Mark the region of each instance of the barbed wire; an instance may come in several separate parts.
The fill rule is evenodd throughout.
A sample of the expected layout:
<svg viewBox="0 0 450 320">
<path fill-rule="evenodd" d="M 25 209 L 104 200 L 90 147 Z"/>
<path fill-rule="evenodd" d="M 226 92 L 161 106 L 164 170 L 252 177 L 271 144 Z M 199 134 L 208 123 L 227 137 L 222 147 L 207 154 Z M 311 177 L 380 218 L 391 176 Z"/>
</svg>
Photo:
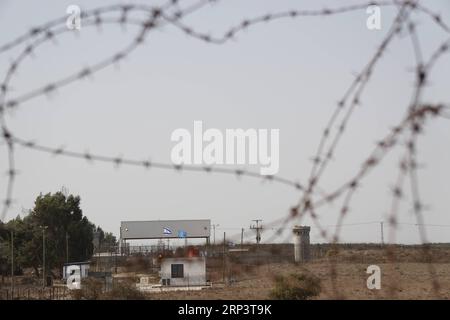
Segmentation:
<svg viewBox="0 0 450 320">
<path fill-rule="evenodd" d="M 0 85 L 0 118 L 2 137 L 6 144 L 8 164 L 6 194 L 0 217 L 4 219 L 13 201 L 13 188 L 17 172 L 14 155 L 16 147 L 49 154 L 95 162 L 109 163 L 118 167 L 125 165 L 166 170 L 217 173 L 256 178 L 279 183 L 297 189 L 301 194 L 297 203 L 275 220 L 265 224 L 265 229 L 276 231 L 266 242 L 274 241 L 291 224 L 301 224 L 308 216 L 323 239 L 335 245 L 340 241 L 341 228 L 347 225 L 359 225 L 343 223 L 351 210 L 351 203 L 357 190 L 361 188 L 363 180 L 383 161 L 387 154 L 404 141 L 404 152 L 398 166 L 398 175 L 391 192 L 392 196 L 388 217 L 389 241 L 394 243 L 401 202 L 404 198 L 406 179 L 410 184 L 413 209 L 423 249 L 423 255 L 428 262 L 428 271 L 432 279 L 434 295 L 438 297 L 440 292 L 439 280 L 433 265 L 427 239 L 423 200 L 420 192 L 417 160 L 418 156 L 417 137 L 422 133 L 426 121 L 433 118 L 450 118 L 450 114 L 445 114 L 450 108 L 447 104 L 429 104 L 421 100 L 432 70 L 443 55 L 449 52 L 450 39 L 443 42 L 425 62 L 417 31 L 418 25 L 412 19 L 412 14 L 423 14 L 446 34 L 450 34 L 450 28 L 438 13 L 414 0 L 373 1 L 361 4 L 314 10 L 289 10 L 262 15 L 243 20 L 217 36 L 193 28 L 182 19 L 219 0 L 202 0 L 184 8 L 177 7 L 181 1 L 172 0 L 160 6 L 150 6 L 142 4 L 111 5 L 87 11 L 82 14 L 84 27 L 115 25 L 134 25 L 141 28 L 125 47 L 97 63 L 17 96 L 9 98 L 12 87 L 12 81 L 25 59 L 35 54 L 41 45 L 55 40 L 63 34 L 74 31 L 65 26 L 67 17 L 58 18 L 33 28 L 28 32 L 0 46 L 0 55 L 17 48 L 25 46 L 10 64 Z M 8 128 L 5 115 L 8 110 L 13 110 L 38 97 L 46 96 L 66 86 L 89 77 L 98 72 L 125 59 L 144 43 L 149 33 L 164 26 L 173 26 L 189 37 L 214 45 L 222 45 L 233 39 L 241 32 L 259 24 L 285 19 L 294 19 L 302 17 L 326 17 L 365 9 L 369 6 L 392 7 L 398 11 L 385 36 L 367 63 L 357 75 L 337 103 L 321 134 L 308 179 L 302 184 L 295 180 L 273 175 L 263 176 L 254 171 L 208 166 L 183 165 L 134 159 L 122 156 L 107 156 L 94 153 L 73 151 L 60 146 L 56 148 L 18 137 Z M 380 61 L 395 40 L 405 29 L 412 42 L 412 51 L 416 60 L 415 69 L 415 84 L 410 102 L 402 120 L 381 139 L 353 176 L 332 191 L 325 193 L 318 187 L 332 160 L 355 111 L 362 103 L 364 94 Z M 323 226 L 319 220 L 323 215 L 316 210 L 342 199 L 335 225 Z M 333 291 L 338 296 L 336 258 L 330 260 L 330 274 Z M 395 264 L 395 258 L 391 247 L 386 248 L 388 258 Z M 254 230 L 246 230 L 241 236 L 248 237 Z M 147 18 L 133 16 L 145 13 Z M 113 13 L 119 15 L 112 17 L 106 16 Z"/>
<path fill-rule="evenodd" d="M 80 71 L 67 77 L 53 83 L 48 84 L 44 87 L 24 95 L 19 99 L 6 102 L 6 97 L 9 90 L 9 84 L 13 75 L 17 72 L 19 66 L 23 59 L 31 54 L 40 45 L 45 42 L 53 39 L 64 32 L 69 28 L 60 29 L 56 35 L 51 29 L 47 29 L 43 38 L 39 39 L 34 43 L 26 47 L 16 60 L 13 61 L 7 71 L 3 81 L 0 86 L 0 118 L 2 131 L 2 135 L 7 144 L 9 169 L 7 174 L 8 180 L 6 191 L 6 198 L 3 204 L 0 217 L 3 220 L 12 203 L 12 196 L 14 180 L 17 173 L 14 162 L 14 146 L 11 133 L 7 126 L 4 115 L 5 109 L 15 107 L 19 104 L 41 95 L 47 95 L 59 88 L 74 82 L 85 78 L 107 67 L 124 59 L 143 43 L 148 32 L 158 26 L 157 21 L 160 17 L 163 9 L 166 10 L 172 6 L 177 4 L 178 0 L 171 0 L 161 7 L 136 6 L 137 10 L 149 13 L 150 17 L 142 23 L 142 28 L 130 44 L 110 57 L 88 68 L 84 68 Z M 175 14 L 179 19 L 199 9 L 209 3 L 214 2 L 213 0 L 201 0 L 189 6 L 183 10 L 178 10 Z M 101 15 L 112 10 L 117 10 L 117 6 L 109 7 L 93 10 L 85 15 L 86 18 L 90 14 L 95 15 L 95 25 L 100 26 L 103 22 Z M 121 5 L 122 14 L 120 24 L 126 23 L 128 19 L 123 19 L 131 10 L 136 8 L 129 5 Z M 2 47 L 7 50 L 23 42 L 20 36 L 18 39 Z M 63 23 L 61 18 L 49 23 L 50 27 Z M 38 32 L 30 32 L 27 38 L 33 38 L 39 35 L 42 31 Z"/>
<path fill-rule="evenodd" d="M 436 116 L 442 113 L 443 106 L 427 106 L 419 108 L 419 96 L 424 87 L 426 78 L 437 57 L 448 51 L 448 40 L 440 47 L 424 67 L 421 53 L 414 24 L 410 22 L 409 27 L 410 35 L 413 41 L 414 52 L 417 60 L 417 85 L 414 93 L 415 99 L 404 122 L 399 126 L 394 128 L 391 134 L 377 145 L 374 153 L 364 163 L 358 175 L 347 183 L 336 192 L 331 194 L 325 198 L 325 202 L 330 202 L 346 192 L 339 216 L 334 235 L 331 239 L 327 239 L 327 231 L 321 227 L 318 221 L 318 216 L 315 212 L 315 206 L 310 202 L 308 192 L 314 190 L 314 185 L 319 179 L 327 163 L 331 158 L 339 140 L 355 107 L 359 103 L 362 92 L 372 73 L 372 69 L 395 34 L 399 33 L 404 22 L 409 20 L 408 16 L 404 19 L 402 11 L 414 4 L 408 2 L 401 7 L 391 31 L 382 43 L 374 57 L 352 85 L 348 91 L 349 95 L 360 81 L 359 89 L 357 89 L 351 104 L 327 153 L 324 161 L 320 157 L 331 128 L 345 102 L 339 103 L 338 111 L 333 114 L 328 126 L 326 127 L 318 148 L 318 155 L 315 159 L 308 188 L 299 204 L 293 208 L 291 212 L 292 216 L 299 216 L 299 222 L 308 213 L 323 237 L 333 243 L 340 241 L 338 237 L 344 218 L 349 213 L 349 205 L 355 190 L 359 187 L 360 181 L 372 168 L 378 164 L 387 151 L 396 144 L 396 139 L 407 127 L 411 126 L 413 138 L 408 144 L 409 160 L 411 186 L 414 199 L 414 209 L 421 236 L 421 242 L 426 244 L 427 240 L 423 220 L 422 206 L 420 200 L 415 161 L 415 139 L 421 130 L 419 123 L 424 120 L 426 113 Z M 331 259 L 330 269 L 333 291 L 338 294 L 336 260 Z M 433 265 L 428 263 L 429 272 L 432 278 L 434 295 L 439 296 L 439 285 Z M 424 255 L 427 261 L 431 261 L 428 245 L 424 245 Z M 395 195 L 400 195 L 400 190 L 396 188 Z M 377 156 L 376 152 L 381 150 L 380 155 Z M 299 213 L 301 207 L 304 212 Z M 402 168 L 406 168 L 403 164 Z"/>
<path fill-rule="evenodd" d="M 126 158 L 122 156 L 114 157 L 94 154 L 87 152 L 83 153 L 63 149 L 65 147 L 54 148 L 43 146 L 31 141 L 26 141 L 16 137 L 11 137 L 12 142 L 22 147 L 58 156 L 63 156 L 81 159 L 91 162 L 97 161 L 110 163 L 118 167 L 122 165 L 139 166 L 149 169 L 153 168 L 158 169 L 181 171 L 203 172 L 210 173 L 218 173 L 235 175 L 237 177 L 249 177 L 262 179 L 264 181 L 272 181 L 292 187 L 298 190 L 302 190 L 303 186 L 298 182 L 274 175 L 262 175 L 258 172 L 242 169 L 234 169 L 222 167 L 203 166 L 157 162 L 146 160 L 139 160 Z"/>
<path fill-rule="evenodd" d="M 129 14 L 135 11 L 146 12 L 150 14 L 151 18 L 142 22 L 142 29 L 131 43 L 122 50 L 92 66 L 84 68 L 79 71 L 59 80 L 47 84 L 39 88 L 7 101 L 6 96 L 12 76 L 17 72 L 22 61 L 29 56 L 41 45 L 54 39 L 61 34 L 73 31 L 65 27 L 66 19 L 60 18 L 38 27 L 32 28 L 29 33 L 18 38 L 0 47 L 0 54 L 22 43 L 27 39 L 33 39 L 44 33 L 44 36 L 27 46 L 11 64 L 1 85 L 0 102 L 0 113 L 3 119 L 4 109 L 13 109 L 30 100 L 43 95 L 47 96 L 58 89 L 80 80 L 84 79 L 101 70 L 124 59 L 143 43 L 146 35 L 150 30 L 160 26 L 155 22 L 160 18 L 178 27 L 182 24 L 177 22 L 189 13 L 195 11 L 207 3 L 216 2 L 211 0 L 202 1 L 183 11 L 178 11 L 172 16 L 164 13 L 164 10 L 179 2 L 171 0 L 161 8 L 139 5 L 114 5 L 88 11 L 83 14 L 83 18 L 95 18 L 84 23 L 88 27 L 94 25 L 98 27 L 106 23 L 137 24 L 141 22 L 129 18 Z M 244 21 L 237 26 L 233 27 L 220 38 L 215 38 L 195 32 L 191 32 L 183 26 L 182 30 L 186 33 L 195 36 L 204 41 L 221 44 L 230 39 L 237 33 L 253 25 L 263 22 L 267 22 L 283 18 L 291 17 L 314 16 L 339 14 L 366 8 L 367 5 L 357 5 L 333 9 L 312 10 L 300 11 L 292 10 L 285 12 L 267 15 Z M 11 160 L 9 166 L 9 179 L 6 198 L 2 212 L 2 219 L 5 215 L 12 202 L 12 187 L 14 178 L 17 173 Z M 268 176 L 267 179 L 291 185 L 301 190 L 301 184 L 282 178 Z M 102 15 L 117 11 L 121 12 L 120 19 L 104 19 Z M 241 170 L 220 170 L 220 172 L 233 173 L 254 176 L 254 173 Z M 9 142 L 11 134 L 4 124 L 3 136 Z M 369 4 L 382 6 L 393 5 L 393 2 L 371 2 Z M 13 155 L 13 147 L 8 143 L 8 152 Z M 65 25 L 57 30 L 51 30 L 61 24 Z M 111 157 L 95 156 L 104 160 Z M 44 150 L 50 151 L 48 147 L 39 149 Z M 200 171 L 195 168 L 187 168 L 191 170 Z M 57 154 L 59 150 L 56 149 L 52 152 Z M 75 154 L 71 153 L 60 153 L 64 155 Z M 165 164 L 159 168 L 168 168 Z M 111 162 L 118 162 L 115 157 Z M 30 146 L 27 142 L 21 145 Z M 203 168 L 210 171 L 210 168 Z"/>
</svg>

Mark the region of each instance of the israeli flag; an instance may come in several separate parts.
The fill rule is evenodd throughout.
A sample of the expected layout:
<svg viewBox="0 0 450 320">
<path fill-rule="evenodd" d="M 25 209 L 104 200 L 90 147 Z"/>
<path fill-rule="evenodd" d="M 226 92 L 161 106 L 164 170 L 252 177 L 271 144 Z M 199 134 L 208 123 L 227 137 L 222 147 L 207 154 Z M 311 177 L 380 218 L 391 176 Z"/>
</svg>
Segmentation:
<svg viewBox="0 0 450 320">
<path fill-rule="evenodd" d="M 163 227 L 163 234 L 167 235 L 171 235 L 172 233 L 172 232 L 169 228 L 165 227 Z"/>
</svg>

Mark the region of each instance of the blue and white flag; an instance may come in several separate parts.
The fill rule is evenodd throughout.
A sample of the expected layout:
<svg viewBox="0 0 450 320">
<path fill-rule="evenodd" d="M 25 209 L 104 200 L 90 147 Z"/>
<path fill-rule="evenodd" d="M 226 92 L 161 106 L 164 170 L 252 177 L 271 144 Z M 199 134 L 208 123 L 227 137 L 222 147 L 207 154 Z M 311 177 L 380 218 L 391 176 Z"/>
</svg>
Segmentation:
<svg viewBox="0 0 450 320">
<path fill-rule="evenodd" d="M 172 232 L 169 228 L 165 227 L 163 227 L 163 234 L 167 235 L 171 235 L 172 233 Z"/>
</svg>

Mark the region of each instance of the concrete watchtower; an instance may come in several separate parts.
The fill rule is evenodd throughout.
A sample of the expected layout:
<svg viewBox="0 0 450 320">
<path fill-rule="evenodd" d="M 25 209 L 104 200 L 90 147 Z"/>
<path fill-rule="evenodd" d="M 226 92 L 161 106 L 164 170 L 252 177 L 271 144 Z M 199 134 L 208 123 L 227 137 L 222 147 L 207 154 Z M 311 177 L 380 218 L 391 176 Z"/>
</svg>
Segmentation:
<svg viewBox="0 0 450 320">
<path fill-rule="evenodd" d="M 294 226 L 293 230 L 294 236 L 294 258 L 296 263 L 302 263 L 310 261 L 310 226 Z"/>
</svg>

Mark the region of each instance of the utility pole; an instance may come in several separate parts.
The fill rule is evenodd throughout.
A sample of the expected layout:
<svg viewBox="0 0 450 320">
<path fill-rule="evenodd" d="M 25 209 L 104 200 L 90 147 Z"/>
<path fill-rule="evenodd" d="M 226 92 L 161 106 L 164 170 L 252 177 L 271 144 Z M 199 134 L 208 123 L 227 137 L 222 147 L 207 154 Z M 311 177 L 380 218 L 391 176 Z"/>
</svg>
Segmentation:
<svg viewBox="0 0 450 320">
<path fill-rule="evenodd" d="M 122 227 L 120 227 L 119 232 L 119 244 L 118 242 L 119 249 L 118 247 L 120 255 L 122 256 Z M 159 243 L 158 244 L 159 246 Z"/>
<path fill-rule="evenodd" d="M 242 228 L 241 231 L 241 250 L 243 246 L 244 229 L 244 228 Z"/>
<path fill-rule="evenodd" d="M 256 223 L 256 227 L 255 225 L 251 226 L 250 225 L 250 229 L 252 229 L 256 230 L 256 242 L 259 246 L 259 244 L 261 240 L 261 233 L 262 225 L 259 225 L 260 221 L 261 222 L 263 221 L 260 219 L 256 219 L 251 221 L 257 222 Z"/>
<path fill-rule="evenodd" d="M 215 230 L 217 226 L 218 228 L 219 224 L 214 224 L 212 225 L 213 229 L 213 245 L 217 244 L 216 243 L 215 238 Z"/>
<path fill-rule="evenodd" d="M 117 254 L 118 254 L 115 246 L 114 251 L 114 273 L 117 274 Z"/>
<path fill-rule="evenodd" d="M 226 267 L 225 262 L 226 246 L 226 234 L 224 231 L 223 246 L 223 282 L 225 285 L 225 272 L 226 274 L 225 269 Z"/>
<path fill-rule="evenodd" d="M 43 276 L 43 287 L 45 287 L 45 229 L 44 227 L 42 231 L 43 233 L 43 272 L 42 270 Z"/>
<path fill-rule="evenodd" d="M 66 263 L 70 262 L 69 261 L 69 250 L 68 241 L 69 237 L 67 231 L 66 233 Z"/>
<path fill-rule="evenodd" d="M 381 236 L 381 242 L 383 246 L 384 244 L 384 222 L 382 222 L 384 221 L 380 222 Z"/>
<path fill-rule="evenodd" d="M 11 295 L 13 298 L 14 290 L 14 232 L 15 231 L 11 230 Z"/>
<path fill-rule="evenodd" d="M 43 276 L 43 287 L 47 286 L 46 285 L 46 281 L 45 283 L 46 277 L 46 267 L 45 250 L 45 228 L 46 230 L 47 226 L 42 226 L 43 244 L 43 266 L 42 270 Z"/>
</svg>

